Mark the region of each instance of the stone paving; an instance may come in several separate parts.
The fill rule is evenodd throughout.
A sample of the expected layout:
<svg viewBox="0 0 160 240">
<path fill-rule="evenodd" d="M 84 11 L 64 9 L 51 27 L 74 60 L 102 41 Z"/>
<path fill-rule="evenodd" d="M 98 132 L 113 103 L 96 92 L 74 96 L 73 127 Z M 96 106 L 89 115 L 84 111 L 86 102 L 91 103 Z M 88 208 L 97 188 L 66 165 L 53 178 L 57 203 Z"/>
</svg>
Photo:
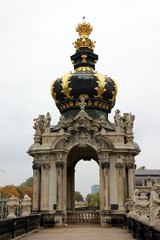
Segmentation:
<svg viewBox="0 0 160 240">
<path fill-rule="evenodd" d="M 133 237 L 128 233 L 126 229 L 118 227 L 111 227 L 103 228 L 96 225 L 75 225 L 77 226 L 70 225 L 70 226 L 63 228 L 55 228 L 41 229 L 22 238 L 20 239 L 27 240 L 77 240 L 126 240 L 133 240 Z"/>
</svg>

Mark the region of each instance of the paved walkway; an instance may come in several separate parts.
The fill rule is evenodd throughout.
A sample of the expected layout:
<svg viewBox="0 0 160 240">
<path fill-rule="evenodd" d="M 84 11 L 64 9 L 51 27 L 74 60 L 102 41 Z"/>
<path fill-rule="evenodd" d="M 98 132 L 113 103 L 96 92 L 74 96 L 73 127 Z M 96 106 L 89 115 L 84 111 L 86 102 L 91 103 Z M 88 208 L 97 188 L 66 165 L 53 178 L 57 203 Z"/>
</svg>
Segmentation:
<svg viewBox="0 0 160 240">
<path fill-rule="evenodd" d="M 132 236 L 126 231 L 128 230 L 118 227 L 113 227 L 103 228 L 96 225 L 75 225 L 77 226 L 70 225 L 70 226 L 63 228 L 55 228 L 41 229 L 24 237 L 23 236 L 23 240 L 133 240 Z"/>
</svg>

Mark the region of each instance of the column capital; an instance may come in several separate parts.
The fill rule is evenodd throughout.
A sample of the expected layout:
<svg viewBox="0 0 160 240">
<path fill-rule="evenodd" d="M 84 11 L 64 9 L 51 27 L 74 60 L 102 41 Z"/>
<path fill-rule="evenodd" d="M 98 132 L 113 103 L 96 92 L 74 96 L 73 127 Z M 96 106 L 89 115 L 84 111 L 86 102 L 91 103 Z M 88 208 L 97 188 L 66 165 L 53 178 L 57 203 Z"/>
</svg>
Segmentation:
<svg viewBox="0 0 160 240">
<path fill-rule="evenodd" d="M 44 170 L 49 170 L 51 166 L 49 163 L 45 163 L 42 165 Z"/>
<path fill-rule="evenodd" d="M 58 168 L 63 168 L 64 166 L 64 162 L 58 161 L 55 163 L 57 169 Z"/>
<path fill-rule="evenodd" d="M 126 163 L 126 167 L 129 169 L 134 169 L 135 167 L 134 163 L 133 163 L 129 162 L 131 163 Z"/>
<path fill-rule="evenodd" d="M 35 162 L 32 166 L 33 170 L 40 170 L 41 168 L 41 164 L 35 164 Z"/>
<path fill-rule="evenodd" d="M 124 166 L 124 164 L 119 162 L 117 163 L 115 163 L 115 167 L 119 169 L 123 168 Z"/>
<path fill-rule="evenodd" d="M 111 164 L 107 161 L 101 163 L 101 168 L 104 169 L 104 168 L 109 169 L 110 165 Z"/>
</svg>

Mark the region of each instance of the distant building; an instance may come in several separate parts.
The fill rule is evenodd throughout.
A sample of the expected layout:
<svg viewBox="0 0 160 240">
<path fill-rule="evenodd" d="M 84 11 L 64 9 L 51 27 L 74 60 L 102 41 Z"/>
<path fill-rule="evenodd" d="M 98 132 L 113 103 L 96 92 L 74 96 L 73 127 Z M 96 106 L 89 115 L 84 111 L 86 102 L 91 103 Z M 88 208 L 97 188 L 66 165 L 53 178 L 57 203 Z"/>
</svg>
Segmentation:
<svg viewBox="0 0 160 240">
<path fill-rule="evenodd" d="M 99 192 L 100 188 L 100 186 L 98 185 L 92 185 L 91 188 L 91 193 L 94 194 L 98 192 Z"/>
<path fill-rule="evenodd" d="M 155 170 L 151 169 L 149 170 L 146 169 L 142 170 L 136 170 L 135 173 L 136 187 L 141 186 L 147 186 L 147 182 L 149 184 L 150 181 L 151 187 L 155 182 L 160 181 L 160 170 Z"/>
</svg>

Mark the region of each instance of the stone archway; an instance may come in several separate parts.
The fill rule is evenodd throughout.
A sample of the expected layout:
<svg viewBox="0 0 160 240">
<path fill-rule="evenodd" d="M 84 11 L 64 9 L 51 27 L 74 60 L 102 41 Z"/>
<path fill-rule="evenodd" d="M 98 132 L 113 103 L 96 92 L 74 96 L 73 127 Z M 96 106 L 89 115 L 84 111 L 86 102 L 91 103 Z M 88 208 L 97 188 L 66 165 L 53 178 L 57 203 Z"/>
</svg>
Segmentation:
<svg viewBox="0 0 160 240">
<path fill-rule="evenodd" d="M 67 159 L 67 210 L 74 210 L 74 200 L 75 182 L 75 167 L 79 160 L 89 160 L 94 159 L 99 165 L 98 155 L 94 148 L 88 145 L 85 147 L 80 147 L 77 145 L 71 149 L 68 154 Z"/>
</svg>

